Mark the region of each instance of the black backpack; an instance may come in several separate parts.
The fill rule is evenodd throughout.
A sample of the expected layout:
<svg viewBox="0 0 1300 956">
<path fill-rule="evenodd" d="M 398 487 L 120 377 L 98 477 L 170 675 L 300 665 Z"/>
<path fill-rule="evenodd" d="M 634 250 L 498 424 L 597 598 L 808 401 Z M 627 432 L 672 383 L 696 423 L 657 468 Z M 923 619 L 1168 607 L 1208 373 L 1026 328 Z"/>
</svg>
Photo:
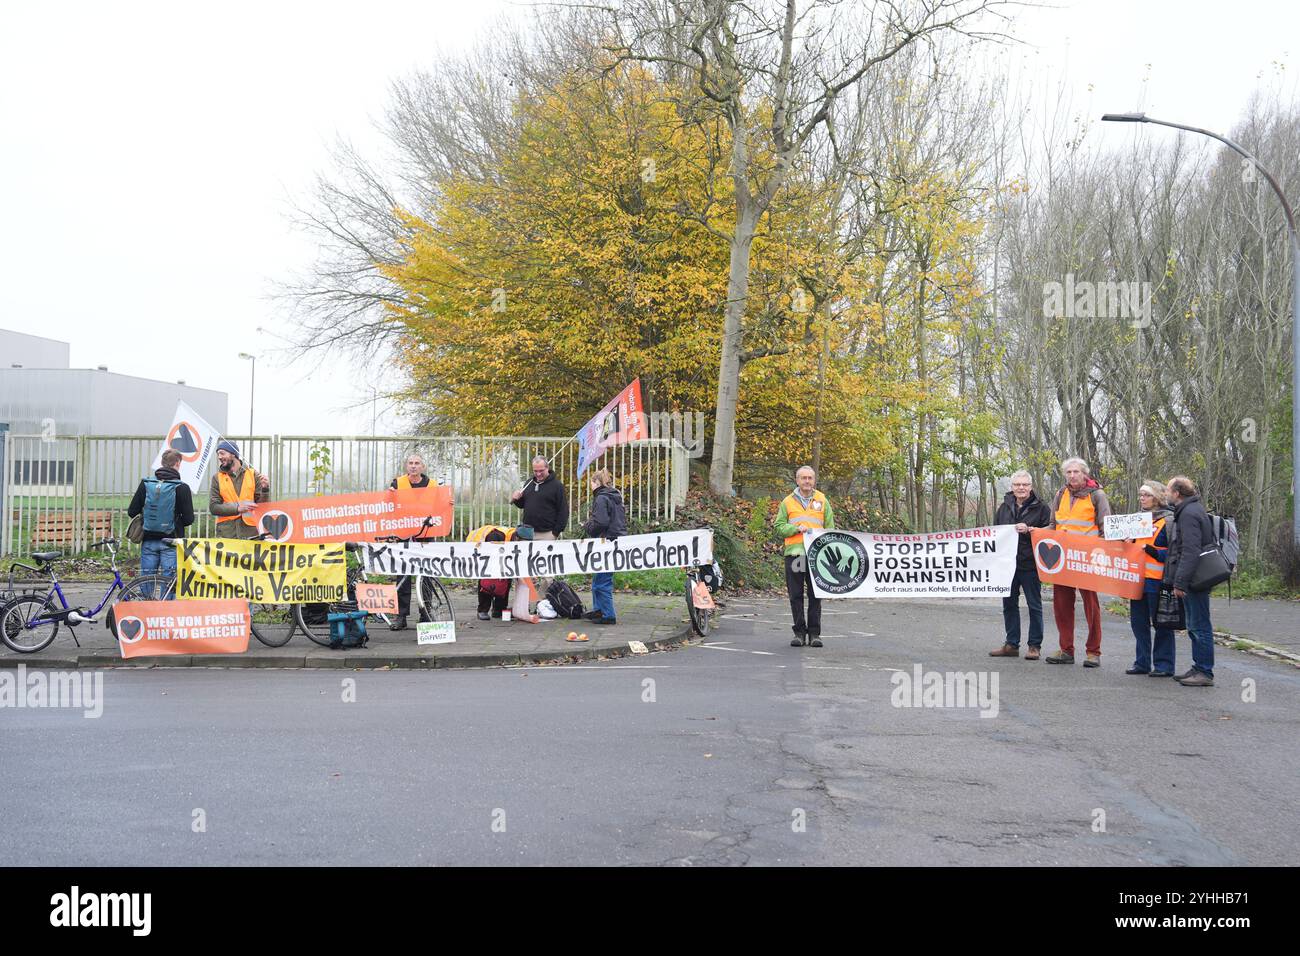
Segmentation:
<svg viewBox="0 0 1300 956">
<path fill-rule="evenodd" d="M 571 586 L 561 580 L 553 580 L 547 589 L 546 596 L 555 610 L 559 618 L 581 619 L 585 612 L 584 605 L 578 595 Z"/>
</svg>

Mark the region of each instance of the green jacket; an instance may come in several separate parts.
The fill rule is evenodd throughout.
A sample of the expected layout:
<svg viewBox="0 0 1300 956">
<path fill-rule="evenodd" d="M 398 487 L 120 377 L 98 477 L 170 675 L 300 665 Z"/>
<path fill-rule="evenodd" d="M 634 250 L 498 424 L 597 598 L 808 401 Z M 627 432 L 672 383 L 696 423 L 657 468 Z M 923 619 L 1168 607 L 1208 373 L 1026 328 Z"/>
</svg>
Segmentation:
<svg viewBox="0 0 1300 956">
<path fill-rule="evenodd" d="M 782 539 L 800 533 L 801 529 L 790 522 L 787 507 L 786 498 L 783 498 L 777 513 L 774 526 L 777 533 Z M 802 555 L 806 552 L 802 542 L 786 545 L 783 550 L 783 556 Z M 827 498 L 825 507 L 824 528 L 828 530 L 835 528 L 833 512 L 829 498 Z"/>
</svg>

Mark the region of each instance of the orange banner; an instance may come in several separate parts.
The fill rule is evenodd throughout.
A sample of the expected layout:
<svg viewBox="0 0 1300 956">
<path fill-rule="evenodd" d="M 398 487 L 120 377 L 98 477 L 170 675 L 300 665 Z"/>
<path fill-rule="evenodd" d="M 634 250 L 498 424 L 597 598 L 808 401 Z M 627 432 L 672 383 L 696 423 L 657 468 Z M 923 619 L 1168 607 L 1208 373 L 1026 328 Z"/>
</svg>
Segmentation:
<svg viewBox="0 0 1300 956">
<path fill-rule="evenodd" d="M 119 601 L 113 608 L 115 630 L 123 658 L 200 653 L 245 653 L 248 647 L 251 620 L 248 602 L 243 600 L 201 600 L 179 601 Z"/>
<path fill-rule="evenodd" d="M 359 582 L 356 585 L 356 597 L 358 609 L 374 613 L 388 613 L 397 614 L 399 607 L 396 585 Z"/>
<path fill-rule="evenodd" d="M 253 512 L 257 520 L 258 533 L 269 532 L 265 540 L 283 543 L 362 542 L 391 537 L 442 537 L 450 532 L 452 517 L 452 495 L 450 487 L 431 485 L 425 488 L 327 496 L 269 502 L 259 505 Z"/>
<path fill-rule="evenodd" d="M 1145 557 L 1142 546 L 1056 530 L 1034 529 L 1031 535 L 1034 557 L 1040 580 L 1046 583 L 1058 584 L 1137 600 L 1143 594 Z"/>
</svg>

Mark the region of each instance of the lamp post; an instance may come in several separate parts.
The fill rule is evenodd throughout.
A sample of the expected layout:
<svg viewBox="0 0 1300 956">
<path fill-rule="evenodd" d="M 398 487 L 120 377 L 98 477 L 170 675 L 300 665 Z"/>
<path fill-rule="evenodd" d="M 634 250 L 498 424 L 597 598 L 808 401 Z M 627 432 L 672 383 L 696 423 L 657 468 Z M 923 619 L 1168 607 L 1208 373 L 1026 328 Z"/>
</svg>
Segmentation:
<svg viewBox="0 0 1300 956">
<path fill-rule="evenodd" d="M 251 361 L 250 382 L 250 402 L 249 425 L 249 440 L 251 441 L 253 434 L 253 418 L 256 356 L 248 353 L 240 352 L 238 358 Z"/>
<path fill-rule="evenodd" d="M 1250 162 L 1262 175 L 1278 197 L 1283 209 L 1289 234 L 1292 258 L 1293 382 L 1292 420 L 1293 430 L 1293 541 L 1300 547 L 1300 329 L 1296 326 L 1300 313 L 1300 241 L 1292 208 L 1274 177 L 1259 161 L 1240 146 L 1225 137 L 1204 129 L 1150 118 L 1143 113 L 1108 113 L 1101 117 L 1102 121 L 1148 123 L 1205 135 L 1221 142 Z"/>
</svg>

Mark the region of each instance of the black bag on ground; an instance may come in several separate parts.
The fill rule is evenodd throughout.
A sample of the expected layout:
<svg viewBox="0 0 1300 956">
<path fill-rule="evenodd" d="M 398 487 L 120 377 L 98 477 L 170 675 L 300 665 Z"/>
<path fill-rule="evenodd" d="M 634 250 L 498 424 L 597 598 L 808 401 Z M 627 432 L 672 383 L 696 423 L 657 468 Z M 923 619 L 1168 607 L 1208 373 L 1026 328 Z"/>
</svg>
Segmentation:
<svg viewBox="0 0 1300 956">
<path fill-rule="evenodd" d="M 548 587 L 545 595 L 555 610 L 559 618 L 581 619 L 585 612 L 584 605 L 578 595 L 571 586 L 561 580 L 554 580 Z"/>
<path fill-rule="evenodd" d="M 1163 588 L 1159 591 L 1157 604 L 1153 619 L 1154 626 L 1162 629 L 1179 630 L 1186 630 L 1184 602 L 1170 589 Z"/>
</svg>

